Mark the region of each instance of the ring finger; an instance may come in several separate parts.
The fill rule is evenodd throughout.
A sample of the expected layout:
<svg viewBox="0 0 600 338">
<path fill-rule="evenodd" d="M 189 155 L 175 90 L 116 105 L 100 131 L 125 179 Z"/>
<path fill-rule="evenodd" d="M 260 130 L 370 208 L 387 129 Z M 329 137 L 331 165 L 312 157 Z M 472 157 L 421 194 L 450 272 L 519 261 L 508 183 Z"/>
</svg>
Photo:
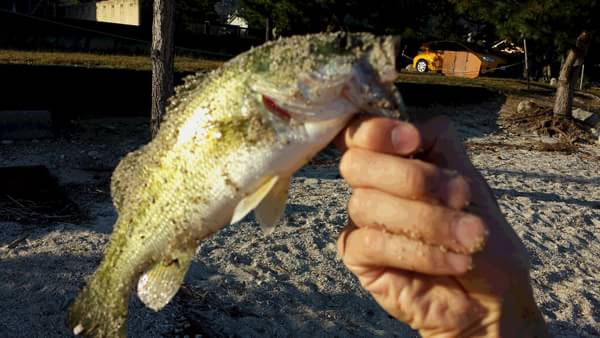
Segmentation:
<svg viewBox="0 0 600 338">
<path fill-rule="evenodd" d="M 349 202 L 348 211 L 350 219 L 359 227 L 382 230 L 394 234 L 398 234 L 431 245 L 457 253 L 469 254 L 481 249 L 486 236 L 486 230 L 485 226 L 480 218 L 471 214 L 437 205 L 432 205 L 424 202 L 399 198 L 377 190 L 360 188 L 354 190 Z"/>
<path fill-rule="evenodd" d="M 359 228 L 350 226 L 343 231 L 338 241 L 339 251 L 344 264 L 357 274 L 364 270 L 369 271 L 374 267 L 380 267 L 393 268 L 433 275 L 452 275 L 465 273 L 471 268 L 472 260 L 471 256 L 448 252 L 444 252 L 437 247 L 427 245 L 420 241 L 371 228 Z"/>
</svg>

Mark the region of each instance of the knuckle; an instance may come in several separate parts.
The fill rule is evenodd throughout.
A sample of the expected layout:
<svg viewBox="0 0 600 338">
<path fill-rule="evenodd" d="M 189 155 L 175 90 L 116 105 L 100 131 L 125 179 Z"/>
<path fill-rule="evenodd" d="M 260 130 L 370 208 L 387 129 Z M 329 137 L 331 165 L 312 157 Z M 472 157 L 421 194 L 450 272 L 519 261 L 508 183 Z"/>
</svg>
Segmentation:
<svg viewBox="0 0 600 338">
<path fill-rule="evenodd" d="M 411 165 L 406 167 L 401 178 L 401 182 L 409 192 L 415 196 L 407 196 L 410 198 L 415 199 L 422 196 L 426 192 L 427 186 L 427 175 L 419 167 L 414 165 Z"/>
<path fill-rule="evenodd" d="M 363 205 L 363 200 L 364 200 L 362 196 L 364 195 L 362 189 L 356 189 L 351 196 L 348 202 L 348 216 L 355 222 L 357 222 L 361 212 Z"/>
<path fill-rule="evenodd" d="M 434 221 L 436 215 L 435 208 L 433 208 L 428 204 L 420 204 L 415 206 L 413 210 L 414 215 L 413 219 L 418 220 L 420 224 L 420 229 L 422 233 L 424 226 L 434 227 L 438 224 L 431 224 L 436 222 Z"/>
<path fill-rule="evenodd" d="M 376 148 L 386 137 L 392 127 L 397 123 L 396 121 L 384 118 L 371 116 L 363 119 L 358 127 L 353 131 L 355 131 L 352 136 L 354 145 L 369 149 Z"/>
<path fill-rule="evenodd" d="M 340 173 L 345 179 L 351 178 L 353 174 L 355 174 L 357 163 L 360 159 L 360 155 L 358 150 L 354 149 L 350 149 L 345 152 L 340 161 L 339 167 Z"/>
<path fill-rule="evenodd" d="M 363 124 L 359 130 L 359 132 L 355 134 L 355 138 L 354 143 L 363 147 L 370 149 L 376 138 L 380 135 L 377 133 L 378 127 L 373 121 L 369 121 Z"/>
<path fill-rule="evenodd" d="M 427 248 L 427 253 L 423 256 L 423 260 L 419 264 L 421 268 L 425 271 L 434 271 L 443 268 L 445 268 L 446 264 L 445 260 L 443 258 L 443 254 L 441 250 L 437 249 L 433 249 L 430 247 Z"/>
<path fill-rule="evenodd" d="M 371 190 L 367 189 L 356 188 L 352 194 L 348 202 L 348 215 L 351 220 L 359 227 L 363 227 L 370 226 L 370 221 L 373 218 L 368 216 L 372 213 L 373 208 L 374 198 L 376 198 L 376 195 L 374 196 Z"/>
<path fill-rule="evenodd" d="M 347 228 L 341 232 L 341 233 L 337 240 L 336 244 L 337 250 L 337 255 L 343 260 L 345 260 L 346 244 L 347 239 L 351 230 Z"/>
<path fill-rule="evenodd" d="M 362 235 L 361 242 L 363 253 L 364 258 L 368 261 L 376 261 L 380 259 L 382 255 L 385 251 L 385 242 L 384 233 L 380 231 L 369 230 L 365 230 Z"/>
</svg>

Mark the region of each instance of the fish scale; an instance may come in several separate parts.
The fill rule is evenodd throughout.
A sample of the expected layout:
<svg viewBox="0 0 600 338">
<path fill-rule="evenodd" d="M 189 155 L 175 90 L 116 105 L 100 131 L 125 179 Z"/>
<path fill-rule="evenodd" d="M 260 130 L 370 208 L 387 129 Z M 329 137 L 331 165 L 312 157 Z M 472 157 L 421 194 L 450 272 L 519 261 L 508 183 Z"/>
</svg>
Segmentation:
<svg viewBox="0 0 600 338">
<path fill-rule="evenodd" d="M 180 287 L 200 241 L 230 223 L 235 223 L 253 210 L 264 233 L 269 234 L 283 216 L 291 175 L 328 144 L 356 113 L 365 112 L 396 118 L 402 117 L 403 103 L 392 81 L 397 77 L 395 61 L 399 41 L 393 37 L 379 37 L 364 33 L 330 33 L 289 37 L 265 44 L 240 55 L 212 73 L 188 77 L 170 101 L 166 116 L 155 138 L 148 144 L 126 156 L 113 172 L 111 191 L 118 216 L 104 259 L 86 286 L 70 306 L 66 321 L 75 334 L 96 337 L 126 337 L 127 306 L 131 290 L 137 286 L 138 297 L 151 309 L 159 310 L 168 303 Z"/>
</svg>

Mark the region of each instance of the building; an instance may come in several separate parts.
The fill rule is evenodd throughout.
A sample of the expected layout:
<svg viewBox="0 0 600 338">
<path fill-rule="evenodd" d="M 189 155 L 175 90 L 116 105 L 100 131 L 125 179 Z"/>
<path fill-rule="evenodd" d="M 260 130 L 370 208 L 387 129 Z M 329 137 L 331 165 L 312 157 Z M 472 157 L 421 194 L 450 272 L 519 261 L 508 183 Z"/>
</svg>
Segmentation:
<svg viewBox="0 0 600 338">
<path fill-rule="evenodd" d="M 99 1 L 83 2 L 76 5 L 65 7 L 65 16 L 70 18 L 121 24 L 139 26 L 140 24 L 140 15 L 141 11 L 140 0 L 103 0 Z"/>
</svg>

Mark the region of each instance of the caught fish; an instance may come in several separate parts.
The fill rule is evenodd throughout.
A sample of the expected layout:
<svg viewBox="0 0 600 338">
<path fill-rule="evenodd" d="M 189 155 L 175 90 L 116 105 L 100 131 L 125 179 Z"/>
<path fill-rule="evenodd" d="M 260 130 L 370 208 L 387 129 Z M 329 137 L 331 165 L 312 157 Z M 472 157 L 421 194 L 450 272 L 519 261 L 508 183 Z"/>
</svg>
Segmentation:
<svg viewBox="0 0 600 338">
<path fill-rule="evenodd" d="M 393 83 L 397 76 L 396 59 L 399 40 L 394 37 L 379 37 L 365 33 L 330 33 L 290 37 L 262 45 L 238 56 L 206 76 L 191 76 L 177 89 L 158 133 L 150 143 L 124 157 L 112 174 L 111 191 L 118 217 L 103 260 L 94 275 L 69 308 L 67 322 L 74 334 L 97 337 L 126 336 L 126 320 L 130 290 L 137 284 L 137 295 L 147 307 L 157 311 L 164 307 L 178 291 L 200 242 L 227 224 L 236 223 L 253 210 L 264 233 L 270 233 L 283 215 L 291 176 L 334 138 L 354 114 L 363 112 L 397 118 L 402 117 L 403 106 L 401 98 Z"/>
</svg>

